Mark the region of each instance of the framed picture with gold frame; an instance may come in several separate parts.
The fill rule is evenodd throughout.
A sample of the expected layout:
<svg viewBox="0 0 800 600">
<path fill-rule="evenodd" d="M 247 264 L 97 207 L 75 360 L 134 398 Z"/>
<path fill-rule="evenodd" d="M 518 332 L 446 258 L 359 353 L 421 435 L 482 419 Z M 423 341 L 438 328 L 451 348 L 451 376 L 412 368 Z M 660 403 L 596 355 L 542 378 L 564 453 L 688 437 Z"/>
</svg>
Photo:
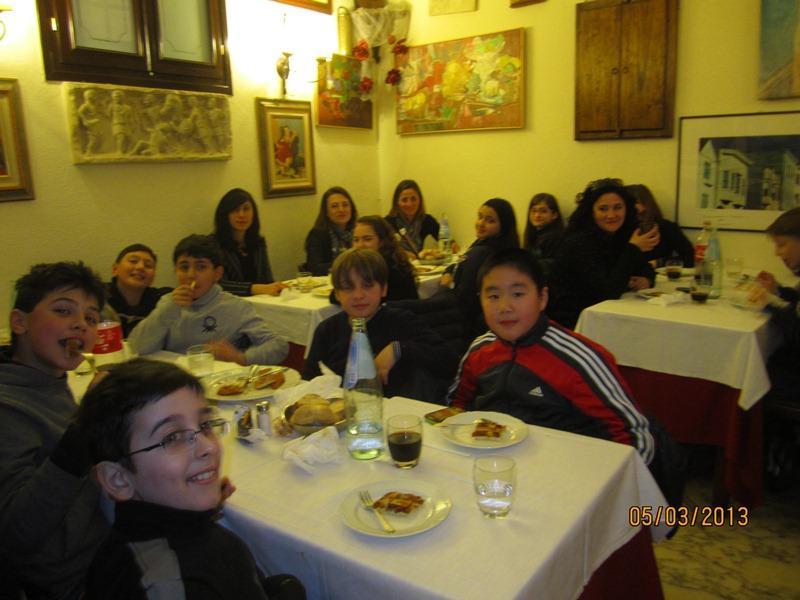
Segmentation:
<svg viewBox="0 0 800 600">
<path fill-rule="evenodd" d="M 259 151 L 262 175 L 263 198 L 314 194 L 316 190 L 315 163 L 313 148 L 313 132 L 310 102 L 256 98 L 256 114 L 259 137 Z"/>
<path fill-rule="evenodd" d="M 281 3 L 309 9 L 329 14 L 332 14 L 332 0 L 275 0 Z"/>
<path fill-rule="evenodd" d="M 29 164 L 19 89 L 19 85 L 16 79 L 0 79 L 0 201 L 30 200 L 34 198 L 33 188 Z"/>
</svg>

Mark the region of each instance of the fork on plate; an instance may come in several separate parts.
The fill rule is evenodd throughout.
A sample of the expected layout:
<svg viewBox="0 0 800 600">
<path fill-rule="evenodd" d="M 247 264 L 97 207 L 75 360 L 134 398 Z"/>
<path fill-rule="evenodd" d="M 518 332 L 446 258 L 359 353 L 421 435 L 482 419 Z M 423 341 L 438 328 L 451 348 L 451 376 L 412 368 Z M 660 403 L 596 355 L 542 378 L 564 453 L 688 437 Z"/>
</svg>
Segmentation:
<svg viewBox="0 0 800 600">
<path fill-rule="evenodd" d="M 366 510 L 374 512 L 378 519 L 383 529 L 387 533 L 395 533 L 396 531 L 394 527 L 388 522 L 380 511 L 374 508 L 371 495 L 367 490 L 358 491 L 359 498 L 363 506 Z"/>
</svg>

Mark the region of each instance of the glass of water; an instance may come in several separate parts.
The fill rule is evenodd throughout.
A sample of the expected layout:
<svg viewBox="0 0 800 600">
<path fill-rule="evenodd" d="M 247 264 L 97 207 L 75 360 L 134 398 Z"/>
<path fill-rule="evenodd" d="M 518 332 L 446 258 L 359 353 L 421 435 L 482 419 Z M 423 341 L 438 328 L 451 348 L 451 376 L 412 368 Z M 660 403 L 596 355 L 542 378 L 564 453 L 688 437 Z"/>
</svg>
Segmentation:
<svg viewBox="0 0 800 600">
<path fill-rule="evenodd" d="M 192 345 L 187 350 L 187 360 L 190 371 L 197 377 L 202 377 L 211 374 L 214 370 L 214 356 L 210 346 L 206 344 Z"/>
<path fill-rule="evenodd" d="M 473 481 L 478 506 L 482 513 L 489 518 L 503 518 L 507 516 L 512 506 L 516 484 L 516 465 L 514 460 L 510 457 L 494 455 L 480 457 L 475 459 L 473 467 Z"/>
</svg>

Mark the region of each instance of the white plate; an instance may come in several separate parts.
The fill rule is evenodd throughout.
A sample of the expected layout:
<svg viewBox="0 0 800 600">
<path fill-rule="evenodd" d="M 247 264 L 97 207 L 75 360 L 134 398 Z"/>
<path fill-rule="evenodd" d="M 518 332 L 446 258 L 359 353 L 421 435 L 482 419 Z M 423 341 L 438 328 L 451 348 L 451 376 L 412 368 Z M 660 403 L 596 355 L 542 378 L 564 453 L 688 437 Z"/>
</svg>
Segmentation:
<svg viewBox="0 0 800 600">
<path fill-rule="evenodd" d="M 330 280 L 329 276 L 315 276 L 311 278 L 311 287 L 316 288 L 321 286 L 330 284 Z M 291 287 L 296 287 L 298 283 L 297 279 L 290 279 L 288 280 L 284 280 L 283 283 Z"/>
<path fill-rule="evenodd" d="M 311 295 L 326 298 L 328 298 L 333 290 L 333 287 L 329 285 L 324 286 L 315 288 L 311 291 Z"/>
<path fill-rule="evenodd" d="M 692 267 L 683 267 L 680 278 L 692 277 L 696 270 Z M 659 267 L 655 269 L 656 273 L 660 274 L 666 278 L 667 277 L 666 267 Z"/>
<path fill-rule="evenodd" d="M 243 393 L 235 395 L 219 395 L 215 392 L 219 386 L 221 381 L 229 378 L 233 376 L 241 375 L 246 378 L 251 367 L 243 367 L 240 369 L 234 369 L 212 374 L 201 379 L 205 389 L 207 399 L 219 402 L 239 402 L 269 398 L 277 391 L 271 388 L 256 389 L 249 385 Z M 301 380 L 300 373 L 293 369 L 289 368 L 284 372 L 285 382 L 279 389 L 283 389 L 296 386 Z M 268 368 L 268 366 L 264 366 L 261 368 Z"/>
<path fill-rule="evenodd" d="M 658 297 L 671 293 L 663 289 L 653 288 L 647 288 L 636 292 L 636 295 L 642 298 L 649 299 Z"/>
<path fill-rule="evenodd" d="M 446 519 L 452 506 L 452 500 L 436 485 L 421 480 L 397 480 L 377 482 L 361 486 L 348 494 L 339 506 L 340 515 L 345 524 L 352 529 L 370 536 L 394 538 L 411 536 L 431 529 Z M 383 513 L 387 521 L 396 529 L 396 533 L 388 533 L 383 530 L 375 513 L 364 508 L 360 502 L 358 493 L 363 490 L 367 490 L 375 501 L 388 492 L 393 491 L 416 494 L 424 499 L 424 504 L 408 515 L 396 515 L 390 512 Z"/>
<path fill-rule="evenodd" d="M 455 415 L 447 419 L 439 426 L 443 436 L 453 443 L 461 446 L 473 448 L 502 448 L 517 444 L 528 436 L 528 425 L 515 417 L 502 413 L 486 411 L 470 411 Z M 480 419 L 486 419 L 506 426 L 506 429 L 499 438 L 475 438 L 471 436 L 474 428 L 469 425 Z M 446 425 L 456 425 L 463 424 L 463 426 L 453 427 L 442 427 Z"/>
</svg>

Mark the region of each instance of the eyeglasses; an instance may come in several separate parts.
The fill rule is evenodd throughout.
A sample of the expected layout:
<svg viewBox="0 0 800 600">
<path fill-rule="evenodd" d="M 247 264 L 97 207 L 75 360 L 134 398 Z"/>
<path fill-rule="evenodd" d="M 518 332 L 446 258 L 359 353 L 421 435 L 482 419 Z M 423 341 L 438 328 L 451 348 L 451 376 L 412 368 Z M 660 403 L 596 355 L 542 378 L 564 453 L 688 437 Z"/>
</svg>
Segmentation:
<svg viewBox="0 0 800 600">
<path fill-rule="evenodd" d="M 213 438 L 222 436 L 228 433 L 230 429 L 230 425 L 228 421 L 222 418 L 202 422 L 198 430 L 185 429 L 173 432 L 164 437 L 160 442 L 155 444 L 129 453 L 123 456 L 126 458 L 142 452 L 149 452 L 158 448 L 163 448 L 166 453 L 172 455 L 180 454 L 188 451 L 195 445 L 198 434 L 202 434 L 208 438 Z"/>
</svg>

